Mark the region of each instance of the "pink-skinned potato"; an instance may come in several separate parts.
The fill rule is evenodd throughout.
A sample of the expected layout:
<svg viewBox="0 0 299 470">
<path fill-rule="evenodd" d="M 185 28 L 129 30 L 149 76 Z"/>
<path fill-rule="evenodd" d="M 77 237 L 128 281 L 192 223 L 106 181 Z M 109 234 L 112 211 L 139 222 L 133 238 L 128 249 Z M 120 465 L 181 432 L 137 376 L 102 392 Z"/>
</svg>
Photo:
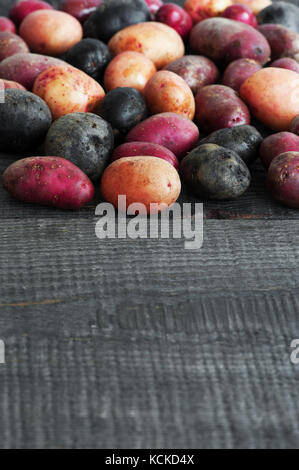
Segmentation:
<svg viewBox="0 0 299 470">
<path fill-rule="evenodd" d="M 235 91 L 239 92 L 241 85 L 254 73 L 262 68 L 261 64 L 251 59 L 243 58 L 244 59 L 239 59 L 230 63 L 225 70 L 222 79 L 222 84 L 229 87 L 234 89 Z"/>
<path fill-rule="evenodd" d="M 293 118 L 299 114 L 299 75 L 295 72 L 280 68 L 268 67 L 257 72 L 247 79 L 241 87 L 240 92 L 241 97 L 248 105 L 254 117 L 260 121 L 269 128 L 276 131 L 285 131 L 289 130 L 290 124 Z"/>
<path fill-rule="evenodd" d="M 27 90 L 22 85 L 14 81 L 7 80 L 3 79 L 0 79 L 0 90 L 7 89 L 12 89 L 10 88 L 16 89 Z"/>
<path fill-rule="evenodd" d="M 218 129 L 229 128 L 241 125 L 250 124 L 250 114 L 246 104 L 242 101 L 234 90 L 223 85 L 210 85 L 200 89 L 195 97 L 196 107 L 196 113 L 195 120 L 201 129 L 208 133 L 218 130 Z"/>
<path fill-rule="evenodd" d="M 35 80 L 40 73 L 50 66 L 67 64 L 59 59 L 42 55 L 31 53 L 18 53 L 3 60 L 0 64 L 0 78 L 1 78 L 19 83 L 24 86 L 27 90 L 31 91 Z"/>
<path fill-rule="evenodd" d="M 268 6 L 271 5 L 272 1 L 270 0 L 232 0 L 233 4 L 241 4 L 245 5 L 250 8 L 255 15 L 256 15 L 262 10 Z"/>
<path fill-rule="evenodd" d="M 295 72 L 299 73 L 299 63 L 294 59 L 289 57 L 285 57 L 276 60 L 270 64 L 271 67 L 282 68 L 294 71 Z"/>
<path fill-rule="evenodd" d="M 46 157 L 36 156 L 22 159 L 15 162 L 8 167 L 5 171 L 2 179 L 4 188 L 15 198 L 24 202 L 51 206 L 62 209 L 78 209 L 93 199 L 94 195 L 94 186 L 88 177 L 76 166 L 68 160 L 60 157 Z"/>
<path fill-rule="evenodd" d="M 299 115 L 296 115 L 291 122 L 290 127 L 290 132 L 291 132 L 299 136 Z"/>
<path fill-rule="evenodd" d="M 168 112 L 154 115 L 138 124 L 127 134 L 126 139 L 127 142 L 150 142 L 159 144 L 167 148 L 173 152 L 179 160 L 185 156 L 197 143 L 199 136 L 199 131 L 196 125 L 192 121 L 185 117 L 179 115 L 175 113 Z"/>
<path fill-rule="evenodd" d="M 57 119 L 64 115 L 75 112 L 92 112 L 99 104 L 105 95 L 104 91 L 100 84 L 82 71 L 71 66 L 57 65 L 46 69 L 36 78 L 32 91 L 45 101 L 48 105 L 51 111 L 53 120 Z"/>
<path fill-rule="evenodd" d="M 279 155 L 286 152 L 293 151 L 299 152 L 299 136 L 296 135 L 290 132 L 281 132 L 279 133 L 273 134 L 265 138 L 261 144 L 259 150 L 259 154 L 262 162 L 265 168 L 268 169 L 272 161 Z"/>
<path fill-rule="evenodd" d="M 165 147 L 161 145 L 149 142 L 128 142 L 123 144 L 122 144 L 114 149 L 111 159 L 113 161 L 117 160 L 121 158 L 139 156 L 145 156 L 161 158 L 171 164 L 178 170 L 179 164 L 177 157 L 170 150 Z"/>
<path fill-rule="evenodd" d="M 270 46 L 271 50 L 271 54 L 272 60 L 277 59 L 284 57 L 295 57 L 299 52 L 299 34 L 284 26 L 279 24 L 263 24 L 258 27 L 258 31 L 264 35 L 268 42 Z"/>
<path fill-rule="evenodd" d="M 272 162 L 269 168 L 267 176 L 267 187 L 274 199 L 287 206 L 293 208 L 299 208 L 299 152 L 286 152 L 276 157 Z"/>
<path fill-rule="evenodd" d="M 250 58 L 262 64 L 262 65 L 269 61 L 270 57 L 270 47 L 265 37 L 253 27 L 241 22 L 219 17 L 204 20 L 194 26 L 190 34 L 189 42 L 192 50 L 197 54 L 204 55 L 212 60 L 217 64 L 227 65 L 233 61 L 242 58 Z"/>
<path fill-rule="evenodd" d="M 0 31 L 0 62 L 9 57 L 15 54 L 20 53 L 29 53 L 29 49 L 27 45 L 23 39 L 17 35 L 13 33 L 6 31 Z"/>
<path fill-rule="evenodd" d="M 127 208 L 134 203 L 144 204 L 145 208 L 144 214 L 149 213 L 153 214 L 159 212 L 159 206 L 163 205 L 162 210 L 166 209 L 174 203 L 180 194 L 181 186 L 180 178 L 175 168 L 170 164 L 160 158 L 144 156 L 136 156 L 118 159 L 109 165 L 104 172 L 101 181 L 101 191 L 105 200 L 117 207 L 118 207 L 118 195 L 126 196 L 126 204 Z M 154 208 L 151 204 L 155 204 Z"/>
</svg>

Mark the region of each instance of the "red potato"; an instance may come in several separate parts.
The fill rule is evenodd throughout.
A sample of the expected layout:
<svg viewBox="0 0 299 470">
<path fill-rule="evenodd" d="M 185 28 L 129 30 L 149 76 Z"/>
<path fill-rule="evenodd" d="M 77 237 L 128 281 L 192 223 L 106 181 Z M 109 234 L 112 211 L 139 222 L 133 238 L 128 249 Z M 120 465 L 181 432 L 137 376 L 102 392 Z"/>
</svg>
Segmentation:
<svg viewBox="0 0 299 470">
<path fill-rule="evenodd" d="M 15 25 L 9 18 L 2 16 L 0 16 L 0 32 L 2 32 L 7 31 L 12 33 L 16 33 L 16 29 Z"/>
<path fill-rule="evenodd" d="M 180 194 L 181 186 L 179 175 L 172 165 L 160 158 L 143 156 L 130 157 L 122 158 L 109 165 L 104 172 L 101 181 L 101 189 L 104 199 L 118 208 L 118 195 L 126 196 L 126 205 L 127 209 L 132 203 L 140 203 L 144 205 L 147 213 L 153 214 L 159 212 L 158 208 L 151 207 L 151 204 L 159 205 L 163 204 L 165 209 L 173 204 Z"/>
<path fill-rule="evenodd" d="M 299 135 L 299 115 L 296 115 L 291 122 L 290 127 L 290 132 L 295 133 L 293 134 Z"/>
<path fill-rule="evenodd" d="M 62 60 L 37 54 L 29 53 L 18 53 L 3 60 L 0 64 L 0 78 L 17 82 L 24 86 L 27 90 L 32 90 L 34 82 L 38 75 L 44 70 L 50 66 L 57 65 L 69 65 L 62 61 Z"/>
<path fill-rule="evenodd" d="M 203 86 L 215 83 L 218 80 L 219 74 L 218 68 L 216 66 L 211 60 L 203 56 L 187 55 L 171 63 L 164 67 L 164 70 L 168 70 L 175 73 L 185 80 L 187 84 L 191 89 L 194 94 L 196 94 L 199 88 L 203 87 Z"/>
<path fill-rule="evenodd" d="M 6 58 L 18 53 L 29 53 L 29 49 L 27 45 L 24 40 L 15 34 L 7 31 L 3 31 L 5 32 L 0 32 L 0 62 Z"/>
<path fill-rule="evenodd" d="M 288 130 L 291 122 L 294 117 L 299 114 L 299 77 L 297 73 L 286 69 L 269 67 L 258 71 L 246 80 L 241 87 L 240 92 L 241 97 L 248 105 L 255 118 L 271 129 L 278 131 Z"/>
<path fill-rule="evenodd" d="M 254 14 L 256 15 L 263 9 L 272 4 L 272 1 L 270 0 L 232 0 L 233 4 L 243 4 L 249 7 Z"/>
<path fill-rule="evenodd" d="M 0 90 L 7 89 L 12 89 L 10 88 L 16 89 L 27 90 L 22 85 L 14 81 L 12 81 L 0 79 Z"/>
<path fill-rule="evenodd" d="M 184 9 L 189 13 L 193 20 L 195 24 L 201 21 L 211 17 L 220 16 L 223 11 L 229 6 L 233 4 L 231 0 L 186 0 L 184 4 Z"/>
<path fill-rule="evenodd" d="M 166 70 L 162 70 L 157 72 L 148 82 L 144 90 L 144 93 L 148 108 L 151 114 L 157 114 L 165 112 L 173 112 L 181 115 L 191 120 L 194 118 L 195 110 L 195 103 L 193 93 L 185 81 L 181 77 L 174 73 Z"/>
<path fill-rule="evenodd" d="M 193 22 L 191 17 L 189 13 L 178 5 L 171 3 L 165 3 L 161 7 L 156 14 L 156 20 L 162 23 L 166 24 L 176 30 L 179 35 L 183 38 L 186 38 L 189 34 L 193 26 Z"/>
<path fill-rule="evenodd" d="M 82 23 L 89 17 L 103 1 L 104 0 L 63 0 L 60 5 L 59 9 L 73 16 L 77 19 Z"/>
<path fill-rule="evenodd" d="M 20 35 L 26 42 L 29 46 L 32 52 L 55 56 L 65 53 L 73 46 L 82 39 L 83 33 L 82 27 L 79 21 L 72 16 L 64 12 L 52 10 L 39 10 L 32 13 L 25 18 L 22 23 L 19 31 Z"/>
<path fill-rule="evenodd" d="M 200 89 L 195 97 L 196 107 L 196 115 L 195 119 L 198 124 L 205 132 L 209 133 L 219 129 L 228 128 L 246 124 L 250 124 L 250 114 L 248 109 L 244 102 L 242 102 L 235 91 L 228 87 L 221 85 L 210 85 Z"/>
<path fill-rule="evenodd" d="M 271 135 L 264 139 L 259 149 L 259 154 L 262 162 L 265 168 L 268 169 L 272 161 L 279 155 L 286 152 L 290 151 L 294 151 L 299 152 L 299 136 L 296 135 L 290 132 L 281 132 L 276 134 Z"/>
<path fill-rule="evenodd" d="M 267 176 L 267 187 L 274 198 L 283 204 L 293 208 L 299 208 L 299 152 L 286 152 L 276 157 L 272 162 L 269 168 Z"/>
<path fill-rule="evenodd" d="M 15 2 L 9 12 L 9 16 L 16 25 L 19 26 L 26 16 L 35 11 L 40 10 L 49 9 L 53 10 L 53 6 L 46 2 L 39 0 L 20 0 Z"/>
<path fill-rule="evenodd" d="M 295 72 L 299 73 L 299 63 L 294 59 L 287 57 L 279 59 L 278 59 L 271 63 L 270 65 L 271 67 L 282 68 L 294 71 Z"/>
<path fill-rule="evenodd" d="M 164 24 L 156 22 L 145 22 L 129 26 L 116 33 L 109 41 L 108 46 L 112 54 L 116 55 L 128 50 L 142 53 L 154 63 L 157 69 L 162 68 L 169 63 L 183 56 L 184 54 L 184 44 L 181 37 L 179 35 L 175 30 Z"/>
<path fill-rule="evenodd" d="M 173 152 L 179 160 L 185 156 L 197 143 L 199 136 L 199 131 L 196 125 L 190 120 L 175 113 L 162 113 L 150 117 L 137 125 L 127 134 L 126 139 L 127 142 L 150 142 L 159 144 L 167 148 Z"/>
<path fill-rule="evenodd" d="M 270 47 L 265 37 L 258 31 L 247 24 L 225 18 L 211 18 L 198 23 L 192 30 L 189 39 L 190 46 L 194 52 L 208 57 L 215 62 L 221 64 L 226 65 L 235 60 L 242 58 L 249 58 L 255 60 L 260 63 L 264 64 L 269 61 L 270 55 Z"/>
<path fill-rule="evenodd" d="M 229 87 L 233 88 L 235 91 L 239 92 L 241 85 L 254 73 L 263 67 L 257 62 L 251 59 L 239 59 L 230 63 L 225 70 L 222 79 L 222 84 Z"/>
<path fill-rule="evenodd" d="M 118 160 L 118 159 L 126 157 L 145 156 L 161 158 L 169 163 L 178 169 L 179 163 L 176 157 L 173 152 L 166 148 L 161 145 L 153 143 L 147 142 L 129 142 L 121 145 L 116 148 L 113 152 L 112 157 L 112 161 Z"/>
<path fill-rule="evenodd" d="M 4 173 L 2 179 L 4 188 L 15 198 L 24 202 L 51 206 L 62 209 L 78 209 L 85 204 L 91 201 L 94 196 L 94 188 L 89 178 L 76 166 L 68 160 L 60 157 L 45 157 L 35 156 L 16 161 L 7 168 Z"/>
<path fill-rule="evenodd" d="M 135 88 L 143 94 L 145 86 L 148 81 L 156 72 L 156 68 L 152 61 L 142 54 L 132 51 L 126 51 L 114 57 L 105 70 L 104 79 L 104 86 L 107 92 L 118 87 L 128 87 Z"/>
<path fill-rule="evenodd" d="M 266 38 L 271 48 L 271 55 L 272 59 L 276 59 L 284 57 L 295 57 L 299 52 L 299 34 L 289 29 L 282 25 L 278 24 L 263 24 L 258 27 L 258 31 Z"/>
<path fill-rule="evenodd" d="M 251 9 L 247 6 L 240 3 L 237 3 L 226 8 L 222 14 L 221 16 L 230 19 L 237 21 L 243 22 L 255 28 L 258 26 L 257 20 L 254 14 Z"/>
<path fill-rule="evenodd" d="M 48 105 L 51 111 L 53 120 L 57 119 L 63 115 L 75 112 L 92 112 L 99 104 L 105 94 L 103 89 L 98 82 L 80 70 L 70 66 L 59 65 L 46 68 L 37 78 L 33 87 L 33 92 L 45 101 Z"/>
</svg>

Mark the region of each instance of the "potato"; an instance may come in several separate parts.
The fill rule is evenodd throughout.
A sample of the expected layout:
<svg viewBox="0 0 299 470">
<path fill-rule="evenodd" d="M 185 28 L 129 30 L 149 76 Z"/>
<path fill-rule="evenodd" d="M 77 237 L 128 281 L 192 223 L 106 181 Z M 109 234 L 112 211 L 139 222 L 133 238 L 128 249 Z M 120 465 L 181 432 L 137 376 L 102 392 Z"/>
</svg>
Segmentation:
<svg viewBox="0 0 299 470">
<path fill-rule="evenodd" d="M 113 152 L 112 157 L 112 161 L 118 160 L 118 159 L 126 157 L 145 156 L 149 156 L 161 158 L 171 164 L 177 169 L 178 169 L 179 164 L 177 159 L 173 152 L 166 148 L 161 145 L 153 143 L 147 142 L 129 142 L 121 145 L 116 148 Z"/>
<path fill-rule="evenodd" d="M 126 138 L 126 142 L 150 142 L 159 144 L 171 150 L 179 160 L 187 154 L 195 145 L 199 136 L 199 131 L 196 125 L 190 120 L 175 113 L 162 113 L 153 116 L 140 123 L 129 132 Z"/>
<path fill-rule="evenodd" d="M 235 127 L 219 129 L 200 141 L 199 145 L 210 143 L 215 144 L 233 151 L 238 154 L 247 165 L 251 164 L 257 157 L 259 147 L 263 139 L 260 133 L 253 126 L 247 125 L 243 125 Z"/>
<path fill-rule="evenodd" d="M 75 44 L 82 39 L 83 32 L 80 22 L 75 18 L 64 12 L 53 10 L 38 10 L 26 16 L 20 27 L 19 33 L 29 46 L 31 51 L 43 54 L 56 56 L 65 53 Z"/>
<path fill-rule="evenodd" d="M 241 158 L 234 152 L 223 147 L 213 144 L 204 144 L 191 151 L 182 161 L 180 165 L 180 173 L 182 180 L 190 191 L 198 197 L 210 199 L 223 200 L 235 199 L 242 195 L 248 188 L 250 184 L 250 173 L 247 167 Z"/>
<path fill-rule="evenodd" d="M 299 33 L 299 8 L 295 5 L 288 2 L 279 1 L 270 5 L 259 12 L 257 19 L 259 24 L 269 23 L 282 25 L 298 33 Z"/>
<path fill-rule="evenodd" d="M 270 66 L 273 67 L 280 68 L 284 68 L 299 73 L 299 63 L 294 59 L 287 57 L 279 59 L 278 59 L 271 63 Z"/>
<path fill-rule="evenodd" d="M 0 90 L 7 89 L 16 89 L 27 90 L 22 85 L 14 81 L 0 79 Z"/>
<path fill-rule="evenodd" d="M 147 213 L 156 213 L 160 211 L 156 208 L 151 206 L 151 204 L 165 204 L 164 209 L 173 204 L 179 196 L 181 187 L 180 179 L 178 173 L 172 165 L 160 158 L 143 156 L 130 157 L 122 158 L 109 165 L 102 176 L 101 185 L 101 189 L 104 199 L 117 207 L 119 195 L 125 195 L 127 207 L 133 203 L 142 203 L 146 208 Z"/>
<path fill-rule="evenodd" d="M 186 0 L 184 4 L 184 9 L 190 14 L 192 18 L 194 23 L 197 23 L 210 17 L 219 16 L 228 6 L 232 5 L 232 0 Z"/>
<path fill-rule="evenodd" d="M 9 16 L 18 27 L 21 24 L 25 17 L 34 11 L 44 9 L 52 9 L 53 11 L 53 6 L 47 2 L 40 0 L 16 0 L 13 4 L 9 12 Z"/>
<path fill-rule="evenodd" d="M 278 131 L 288 130 L 292 120 L 299 112 L 299 77 L 297 73 L 286 69 L 268 67 L 257 72 L 246 80 L 241 87 L 240 91 L 240 95 L 248 105 L 253 115 L 264 124 L 271 129 Z"/>
<path fill-rule="evenodd" d="M 92 112 L 98 105 L 105 95 L 103 88 L 93 79 L 83 72 L 71 66 L 57 65 L 46 69 L 36 78 L 32 91 L 46 101 L 50 109 L 54 120 L 66 114 L 77 112 Z"/>
<path fill-rule="evenodd" d="M 272 161 L 279 155 L 286 152 L 290 151 L 294 151 L 299 152 L 299 136 L 296 135 L 290 132 L 282 132 L 275 134 L 271 135 L 264 139 L 260 147 L 259 152 L 260 157 L 263 164 L 266 169 L 268 169 Z"/>
<path fill-rule="evenodd" d="M 266 38 L 271 48 L 271 55 L 272 59 L 276 59 L 284 57 L 294 57 L 299 51 L 299 35 L 293 31 L 281 25 L 271 24 L 264 24 L 258 27 L 258 29 Z"/>
<path fill-rule="evenodd" d="M 14 23 L 8 18 L 3 16 L 0 16 L 0 30 L 1 32 L 6 31 L 17 34 L 16 33 L 16 27 Z"/>
<path fill-rule="evenodd" d="M 290 132 L 295 133 L 293 134 L 299 135 L 299 115 L 296 115 L 291 122 L 290 127 Z"/>
<path fill-rule="evenodd" d="M 0 104 L 0 148 L 9 152 L 21 152 L 33 149 L 37 147 L 42 143 L 51 124 L 51 116 L 49 108 L 44 101 L 30 92 L 18 89 L 7 89 L 5 92 L 5 102 Z"/>
<path fill-rule="evenodd" d="M 169 63 L 183 56 L 184 54 L 184 44 L 182 39 L 176 31 L 164 24 L 156 22 L 147 22 L 129 26 L 115 34 L 108 43 L 109 50 L 115 55 L 128 50 L 142 53 L 154 63 L 157 69 L 162 68 Z"/>
<path fill-rule="evenodd" d="M 140 53 L 132 51 L 128 51 L 121 53 L 114 57 L 105 70 L 104 79 L 104 85 L 106 92 L 118 87 L 130 87 L 135 88 L 143 94 L 145 86 L 148 81 L 156 72 L 156 68 L 152 61 Z"/>
<path fill-rule="evenodd" d="M 276 157 L 272 162 L 269 168 L 267 176 L 267 187 L 274 198 L 283 204 L 293 208 L 299 208 L 299 152 L 286 152 Z"/>
<path fill-rule="evenodd" d="M 96 10 L 97 6 L 101 4 L 103 0 L 63 0 L 59 5 L 59 9 L 68 13 L 78 19 L 82 23 Z"/>
<path fill-rule="evenodd" d="M 232 0 L 233 4 L 243 4 L 249 7 L 256 16 L 261 10 L 272 4 L 271 0 Z"/>
<path fill-rule="evenodd" d="M 77 167 L 69 161 L 59 157 L 45 157 L 35 156 L 16 161 L 5 170 L 2 180 L 4 188 L 14 197 L 24 202 L 51 206 L 63 209 L 77 209 L 92 200 L 94 196 L 94 188 L 88 177 Z"/>
<path fill-rule="evenodd" d="M 35 80 L 41 72 L 50 66 L 66 64 L 62 60 L 37 54 L 27 53 L 18 53 L 3 60 L 0 64 L 0 78 L 15 81 L 23 85 L 27 89 L 31 91 Z"/>
<path fill-rule="evenodd" d="M 61 117 L 54 122 L 48 131 L 45 142 L 45 151 L 46 155 L 58 155 L 70 161 L 80 168 L 91 180 L 95 180 L 100 177 L 107 164 L 114 145 L 114 138 L 112 129 L 109 123 L 100 117 L 90 113 L 82 113 L 72 113 Z"/>
<path fill-rule="evenodd" d="M 218 68 L 216 66 L 211 60 L 203 56 L 187 55 L 165 66 L 164 69 L 171 71 L 175 73 L 185 80 L 187 84 L 191 89 L 194 94 L 196 94 L 199 88 L 203 87 L 203 86 L 215 83 L 218 80 L 219 74 Z"/>
<path fill-rule="evenodd" d="M 192 120 L 195 113 L 195 103 L 192 91 L 186 83 L 181 77 L 174 73 L 166 70 L 162 70 L 157 72 L 148 82 L 145 88 L 144 93 L 148 108 L 151 114 L 156 114 L 166 112 L 173 112 L 186 117 Z"/>
<path fill-rule="evenodd" d="M 239 59 L 230 63 L 225 70 L 222 79 L 222 84 L 229 87 L 233 88 L 235 91 L 239 92 L 241 86 L 246 80 L 248 78 L 254 73 L 263 67 L 257 62 L 251 59 L 243 58 L 244 59 Z"/>
<path fill-rule="evenodd" d="M 196 114 L 195 119 L 201 129 L 208 133 L 219 129 L 237 126 L 250 123 L 250 114 L 248 109 L 244 102 L 242 102 L 235 91 L 230 88 L 223 85 L 210 85 L 200 89 L 195 97 L 196 107 Z"/>
<path fill-rule="evenodd" d="M 13 33 L 6 31 L 2 31 L 4 32 L 0 32 L 0 62 L 8 57 L 12 56 L 18 53 L 28 53 L 29 49 L 26 43 L 20 37 Z"/>
<path fill-rule="evenodd" d="M 194 52 L 208 57 L 217 63 L 226 65 L 235 60 L 242 58 L 250 58 L 264 65 L 269 59 L 270 55 L 270 47 L 265 37 L 254 28 L 244 23 L 224 18 L 210 18 L 199 23 L 192 29 L 189 40 L 191 48 Z"/>
</svg>

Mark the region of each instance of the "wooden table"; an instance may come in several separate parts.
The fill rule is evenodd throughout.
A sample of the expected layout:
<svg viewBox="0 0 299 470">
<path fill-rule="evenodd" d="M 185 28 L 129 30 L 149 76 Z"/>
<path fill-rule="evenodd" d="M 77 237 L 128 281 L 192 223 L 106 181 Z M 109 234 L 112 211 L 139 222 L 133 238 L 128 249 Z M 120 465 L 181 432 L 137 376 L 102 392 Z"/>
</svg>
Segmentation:
<svg viewBox="0 0 299 470">
<path fill-rule="evenodd" d="M 297 448 L 299 443 L 298 412 L 299 386 L 299 365 L 292 364 L 290 342 L 299 336 L 298 212 L 281 206 L 271 200 L 264 188 L 265 173 L 259 164 L 254 164 L 252 187 L 239 201 L 223 203 L 204 203 L 204 245 L 199 251 L 185 250 L 182 240 L 98 240 L 95 235 L 95 202 L 76 213 L 22 204 L 14 200 L 0 188 L 1 217 L 0 222 L 0 338 L 6 342 L 6 364 L 0 364 L 0 446 L 4 448 L 261 448 Z M 0 173 L 15 159 L 1 154 Z M 184 191 L 181 201 L 195 200 Z M 3 14 L 7 9 L 7 2 L 0 0 Z"/>
</svg>

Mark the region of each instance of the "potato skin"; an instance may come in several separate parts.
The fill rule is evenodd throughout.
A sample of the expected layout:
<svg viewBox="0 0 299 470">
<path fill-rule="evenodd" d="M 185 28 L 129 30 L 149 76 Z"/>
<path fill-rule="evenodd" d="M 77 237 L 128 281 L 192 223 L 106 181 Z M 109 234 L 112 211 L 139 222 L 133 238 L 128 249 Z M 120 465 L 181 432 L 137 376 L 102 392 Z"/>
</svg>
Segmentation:
<svg viewBox="0 0 299 470">
<path fill-rule="evenodd" d="M 272 59 L 278 59 L 284 57 L 295 57 L 298 52 L 299 54 L 299 34 L 289 29 L 282 25 L 272 24 L 264 24 L 258 27 L 259 32 L 263 34 L 267 40 L 270 46 L 271 50 L 271 55 Z"/>
<path fill-rule="evenodd" d="M 105 93 L 102 87 L 92 78 L 83 72 L 71 66 L 57 65 L 46 69 L 36 78 L 33 88 L 33 92 L 47 102 L 52 114 L 53 120 L 57 119 L 63 115 L 75 112 L 92 112 L 104 97 Z"/>
<path fill-rule="evenodd" d="M 192 50 L 196 53 L 208 57 L 217 64 L 226 65 L 235 60 L 242 58 L 249 58 L 255 60 L 260 63 L 264 64 L 269 61 L 270 55 L 270 47 L 265 37 L 254 28 L 244 23 L 224 18 L 210 18 L 195 25 L 190 34 L 189 42 Z"/>
<path fill-rule="evenodd" d="M 26 91 L 25 87 L 24 87 L 20 84 L 14 81 L 7 80 L 3 79 L 0 79 L 0 90 L 5 89 L 19 89 L 24 90 Z"/>
<path fill-rule="evenodd" d="M 285 58 L 278 59 L 271 63 L 270 65 L 271 67 L 282 68 L 294 71 L 295 72 L 299 73 L 299 64 L 295 59 L 287 57 L 283 57 Z"/>
<path fill-rule="evenodd" d="M 126 139 L 127 142 L 150 142 L 159 144 L 171 150 L 176 156 L 179 159 L 183 158 L 186 154 L 189 151 L 195 146 L 199 136 L 199 131 L 196 125 L 188 119 L 175 113 L 162 113 L 150 117 L 136 126 L 127 134 Z"/>
<path fill-rule="evenodd" d="M 270 165 L 267 176 L 267 187 L 273 197 L 278 201 L 287 206 L 294 208 L 299 208 L 299 152 L 286 152 L 276 157 Z"/>
<path fill-rule="evenodd" d="M 232 127 L 246 124 L 250 124 L 250 114 L 248 109 L 244 102 L 240 99 L 235 91 L 230 88 L 223 85 L 210 85 L 200 89 L 195 97 L 196 107 L 196 114 L 195 119 L 200 128 L 209 133 L 219 129 Z"/>
<path fill-rule="evenodd" d="M 142 53 L 154 63 L 157 69 L 160 69 L 169 63 L 183 56 L 185 51 L 183 40 L 175 30 L 164 24 L 156 22 L 146 22 L 130 26 L 127 27 L 115 34 L 109 41 L 108 46 L 112 54 L 116 55 L 128 50 Z"/>
<path fill-rule="evenodd" d="M 290 132 L 295 133 L 293 134 L 299 135 L 299 115 L 296 115 L 291 122 L 290 127 Z"/>
<path fill-rule="evenodd" d="M 218 80 L 219 74 L 218 68 L 216 66 L 211 60 L 203 56 L 187 55 L 165 66 L 163 70 L 168 70 L 175 73 L 185 80 L 187 84 L 192 90 L 193 94 L 197 93 L 198 89 L 204 86 L 215 83 Z"/>
<path fill-rule="evenodd" d="M 247 165 L 249 165 L 258 157 L 258 150 L 263 138 L 255 127 L 248 125 L 242 125 L 230 128 L 219 129 L 200 141 L 199 145 L 208 143 L 215 144 L 233 151 L 238 154 Z"/>
<path fill-rule="evenodd" d="M 92 200 L 94 196 L 94 188 L 88 177 L 78 168 L 69 161 L 59 157 L 47 157 L 35 156 L 16 161 L 5 170 L 2 180 L 4 188 L 14 197 L 24 202 L 51 206 L 62 209 L 77 209 Z"/>
<path fill-rule="evenodd" d="M 37 54 L 29 53 L 18 53 L 3 60 L 0 64 L 0 77 L 4 79 L 15 81 L 23 85 L 27 90 L 31 91 L 35 80 L 40 73 L 50 66 L 55 65 L 62 65 L 66 63 L 59 59 Z"/>
<path fill-rule="evenodd" d="M 222 79 L 222 84 L 229 87 L 234 89 L 235 91 L 239 92 L 241 85 L 254 73 L 263 67 L 257 62 L 251 59 L 243 58 L 244 59 L 239 59 L 230 63 L 225 70 Z"/>
<path fill-rule="evenodd" d="M 173 112 L 186 117 L 191 120 L 194 118 L 195 112 L 195 103 L 192 91 L 185 81 L 181 77 L 174 73 L 166 70 L 161 70 L 156 73 L 148 82 L 145 88 L 144 93 L 148 108 L 151 114 L 156 114 L 166 112 Z"/>
<path fill-rule="evenodd" d="M 150 204 L 165 204 L 170 207 L 176 200 L 180 194 L 181 186 L 179 175 L 172 165 L 160 158 L 143 156 L 128 157 L 117 160 L 107 167 L 102 177 L 101 184 L 101 189 L 104 199 L 117 207 L 119 195 L 126 195 L 127 208 L 131 203 L 140 203 L 144 204 L 148 213 L 157 213 L 157 210 L 151 209 Z"/>
<path fill-rule="evenodd" d="M 276 2 L 261 10 L 257 16 L 258 23 L 261 24 L 267 23 L 276 24 L 282 25 L 298 33 L 299 33 L 299 8 L 295 5 L 287 2 L 279 1 L 281 2 Z"/>
<path fill-rule="evenodd" d="M 29 49 L 27 45 L 24 40 L 17 35 L 13 33 L 6 31 L 0 31 L 0 62 L 8 57 L 12 56 L 18 53 L 29 53 Z"/>
<path fill-rule="evenodd" d="M 208 18 L 218 16 L 229 6 L 233 4 L 231 0 L 186 0 L 184 4 L 184 9 L 189 13 L 193 20 L 194 24 L 195 24 Z"/>
<path fill-rule="evenodd" d="M 290 132 L 281 132 L 276 134 L 271 135 L 264 139 L 260 147 L 259 152 L 260 157 L 263 164 L 266 169 L 268 169 L 272 161 L 279 155 L 286 152 L 293 151 L 299 152 L 299 136 L 296 135 Z"/>
<path fill-rule="evenodd" d="M 255 15 L 256 15 L 262 10 L 273 3 L 272 2 L 271 0 L 232 0 L 233 2 L 233 4 L 243 4 L 249 7 Z"/>
<path fill-rule="evenodd" d="M 248 105 L 253 115 L 264 124 L 271 129 L 278 131 L 288 130 L 292 120 L 299 112 L 299 77 L 297 73 L 292 71 L 280 68 L 268 67 L 257 72 L 246 80 L 241 87 L 240 92 L 241 97 Z"/>
<path fill-rule="evenodd" d="M 104 80 L 104 86 L 106 91 L 110 91 L 115 88 L 120 87 L 130 87 L 135 88 L 142 93 L 143 93 L 147 82 L 157 71 L 153 62 L 142 54 L 138 52 L 131 51 L 127 51 L 116 55 L 108 65 L 105 71 Z"/>
<path fill-rule="evenodd" d="M 114 149 L 111 160 L 114 161 L 126 157 L 145 156 L 161 158 L 171 164 L 178 170 L 179 165 L 178 161 L 176 157 L 173 152 L 166 148 L 161 145 L 153 143 L 147 142 L 128 142 L 121 145 Z"/>
<path fill-rule="evenodd" d="M 19 89 L 7 89 L 5 92 L 5 102 L 0 105 L 0 148 L 13 153 L 22 152 L 36 148 L 42 143 L 51 124 L 51 113 L 46 103 L 37 96 L 27 91 Z"/>
<path fill-rule="evenodd" d="M 75 18 L 67 13 L 54 10 L 38 10 L 26 16 L 26 17 L 21 24 L 19 32 L 20 36 L 24 39 L 29 46 L 32 52 L 43 54 L 56 56 L 64 53 L 82 39 L 83 33 L 82 27 L 79 21 Z"/>
<path fill-rule="evenodd" d="M 220 200 L 226 200 L 235 199 L 242 195 L 248 188 L 250 184 L 250 173 L 247 167 L 241 158 L 234 152 L 223 147 L 213 144 L 204 144 L 191 151 L 182 161 L 180 165 L 180 173 L 182 180 L 190 191 L 200 198 L 204 198 Z"/>
<path fill-rule="evenodd" d="M 95 180 L 100 177 L 108 163 L 110 155 L 113 149 L 114 143 L 113 131 L 109 123 L 97 115 L 89 113 L 82 113 L 72 113 L 61 117 L 52 124 L 47 134 L 45 142 L 45 155 L 58 155 L 70 161 L 81 169 L 91 180 Z"/>
</svg>

